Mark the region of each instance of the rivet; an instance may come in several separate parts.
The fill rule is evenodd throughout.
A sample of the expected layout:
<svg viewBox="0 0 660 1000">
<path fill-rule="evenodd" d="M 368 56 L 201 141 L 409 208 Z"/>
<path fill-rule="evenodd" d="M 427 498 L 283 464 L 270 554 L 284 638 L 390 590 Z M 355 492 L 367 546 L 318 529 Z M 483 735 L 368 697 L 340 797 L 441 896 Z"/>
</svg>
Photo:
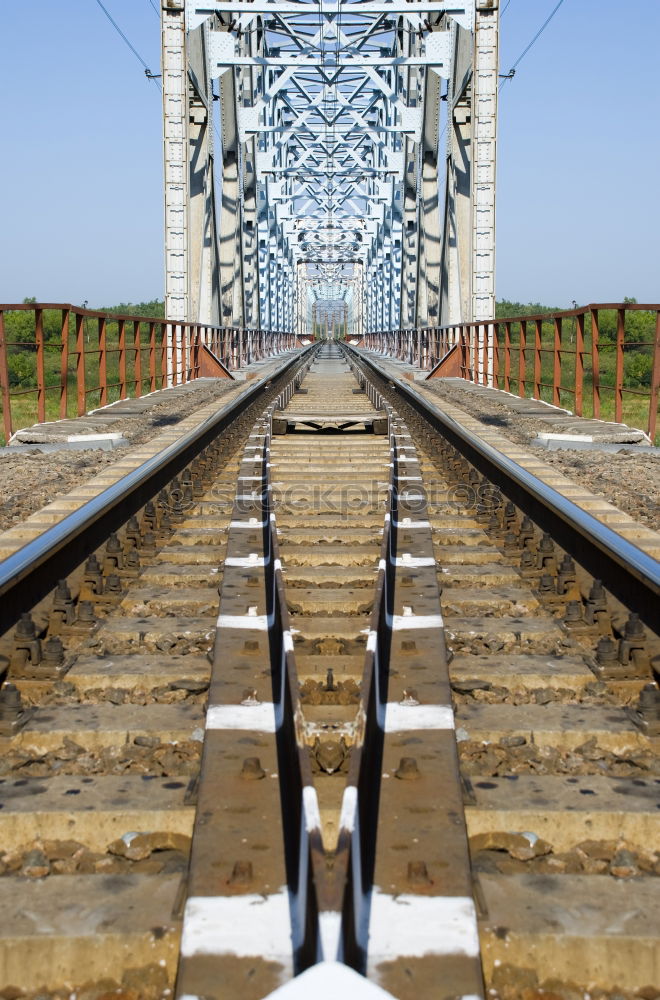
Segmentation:
<svg viewBox="0 0 660 1000">
<path fill-rule="evenodd" d="M 228 880 L 228 884 L 239 885 L 245 885 L 253 882 L 253 869 L 251 861 L 236 861 L 234 865 L 230 878 Z"/>
<path fill-rule="evenodd" d="M 259 780 L 265 777 L 266 773 L 261 765 L 259 757 L 248 757 L 243 760 L 242 768 L 240 773 L 240 777 L 245 780 L 254 781 Z"/>
<path fill-rule="evenodd" d="M 420 773 L 418 768 L 417 761 L 414 757 L 401 757 L 398 768 L 394 773 L 395 777 L 401 780 L 416 780 L 420 778 Z"/>
<path fill-rule="evenodd" d="M 428 873 L 427 866 L 424 861 L 413 861 L 408 863 L 407 875 L 407 879 L 410 884 L 419 886 L 424 885 L 432 885 L 433 883 Z"/>
</svg>

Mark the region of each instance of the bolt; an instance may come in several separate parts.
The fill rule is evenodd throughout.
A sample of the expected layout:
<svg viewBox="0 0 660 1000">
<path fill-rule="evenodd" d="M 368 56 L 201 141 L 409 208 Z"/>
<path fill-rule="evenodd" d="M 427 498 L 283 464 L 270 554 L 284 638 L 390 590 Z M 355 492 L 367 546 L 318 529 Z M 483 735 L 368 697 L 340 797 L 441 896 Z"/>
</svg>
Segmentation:
<svg viewBox="0 0 660 1000">
<path fill-rule="evenodd" d="M 636 613 L 631 613 L 625 625 L 624 634 L 626 639 L 636 639 L 641 640 L 645 639 L 645 634 L 644 629 L 638 614 Z"/>
<path fill-rule="evenodd" d="M 83 578 L 83 590 L 94 595 L 101 595 L 103 587 L 103 576 L 100 564 L 96 555 L 91 555 L 86 561 Z"/>
<path fill-rule="evenodd" d="M 115 554 L 121 552 L 121 544 L 118 537 L 116 533 L 112 533 L 109 537 L 106 546 L 106 553 L 110 553 Z"/>
<path fill-rule="evenodd" d="M 30 613 L 24 613 L 17 624 L 14 636 L 15 639 L 33 639 L 36 635 L 36 627 Z"/>
<path fill-rule="evenodd" d="M 540 593 L 554 593 L 555 588 L 554 583 L 554 579 L 552 575 L 548 573 L 543 573 L 540 579 L 538 588 Z"/>
<path fill-rule="evenodd" d="M 78 622 L 91 625 L 96 623 L 96 618 L 93 605 L 91 601 L 84 600 L 79 602 L 77 612 L 78 610 Z"/>
<path fill-rule="evenodd" d="M 124 563 L 123 548 L 117 535 L 113 532 L 109 537 L 105 547 L 105 554 L 103 566 L 104 573 L 108 573 L 115 569 L 122 569 Z"/>
<path fill-rule="evenodd" d="M 609 627 L 609 619 L 606 594 L 601 581 L 597 579 L 593 581 L 586 604 L 585 613 L 585 619 L 590 624 L 599 625 L 602 630 Z"/>
<path fill-rule="evenodd" d="M 565 625 L 569 625 L 581 623 L 583 621 L 582 606 L 579 601 L 570 601 L 567 603 L 565 615 L 563 620 Z"/>
<path fill-rule="evenodd" d="M 141 564 L 140 559 L 139 553 L 137 549 L 130 549 L 126 555 L 125 560 L 125 567 L 128 569 L 139 569 Z"/>
<path fill-rule="evenodd" d="M 511 530 L 515 524 L 516 520 L 516 509 L 514 504 L 510 501 L 508 501 L 505 506 L 502 512 L 502 524 L 507 530 Z"/>
<path fill-rule="evenodd" d="M 632 661 L 637 669 L 641 672 L 645 672 L 649 659 L 647 651 L 646 633 L 637 613 L 631 613 L 625 625 L 623 635 L 619 643 L 618 657 L 620 662 L 625 665 Z"/>
<path fill-rule="evenodd" d="M 143 535 L 142 546 L 144 552 L 151 553 L 155 552 L 157 548 L 157 539 L 155 533 L 148 529 Z"/>
<path fill-rule="evenodd" d="M 64 662 L 64 647 L 59 637 L 55 636 L 51 636 L 42 644 L 43 661 L 52 665 L 58 665 Z"/>
<path fill-rule="evenodd" d="M 147 531 L 154 531 L 158 526 L 158 519 L 156 506 L 153 501 L 149 501 L 145 506 L 143 514 L 143 528 Z"/>
<path fill-rule="evenodd" d="M 232 873 L 228 880 L 228 884 L 239 885 L 247 885 L 253 881 L 253 869 L 251 861 L 236 861 L 233 867 Z"/>
<path fill-rule="evenodd" d="M 407 879 L 410 884 L 419 886 L 426 885 L 432 885 L 433 883 L 428 873 L 427 864 L 423 861 L 413 861 L 408 863 L 407 874 Z"/>
<path fill-rule="evenodd" d="M 113 573 L 108 575 L 105 582 L 104 592 L 112 594 L 120 594 L 122 590 L 120 577 L 117 574 Z"/>
<path fill-rule="evenodd" d="M 617 661 L 617 647 L 615 642 L 608 636 L 603 636 L 598 641 L 596 648 L 596 660 L 600 665 L 605 665 L 613 663 Z"/>
<path fill-rule="evenodd" d="M 638 704 L 638 709 L 641 715 L 649 721 L 660 719 L 660 691 L 656 683 L 651 683 L 644 686 L 640 693 Z"/>
<path fill-rule="evenodd" d="M 141 546 L 141 535 L 139 523 L 135 516 L 131 516 L 128 521 L 126 527 L 126 548 L 137 547 Z"/>
<path fill-rule="evenodd" d="M 569 555 L 564 555 L 559 568 L 557 576 L 557 592 L 564 595 L 568 589 L 576 582 L 576 570 L 575 563 Z"/>
<path fill-rule="evenodd" d="M 522 550 L 520 558 L 520 568 L 525 570 L 535 569 L 535 562 L 534 553 L 530 550 L 526 548 Z"/>
<path fill-rule="evenodd" d="M 522 546 L 518 539 L 517 534 L 509 530 L 505 535 L 503 541 L 503 550 L 506 555 L 514 555 L 522 550 Z"/>
<path fill-rule="evenodd" d="M 412 757 L 401 757 L 398 768 L 394 773 L 395 777 L 401 780 L 416 780 L 420 778 L 420 774 L 416 759 Z"/>
<path fill-rule="evenodd" d="M 55 589 L 54 596 L 54 600 L 58 602 L 67 602 L 71 600 L 72 596 L 66 580 L 59 580 Z"/>
<path fill-rule="evenodd" d="M 556 562 L 554 544 L 551 537 L 545 532 L 539 542 L 537 548 L 538 568 L 550 572 L 555 572 L 556 568 Z"/>
<path fill-rule="evenodd" d="M 334 674 L 332 668 L 328 668 L 326 676 L 326 683 L 322 689 L 328 692 L 336 691 L 337 687 L 334 682 Z"/>
<path fill-rule="evenodd" d="M 242 779 L 251 781 L 263 779 L 266 774 L 261 765 L 259 757 L 249 757 L 244 759 L 240 775 Z"/>
<path fill-rule="evenodd" d="M 0 689 L 0 720 L 10 722 L 16 721 L 23 710 L 23 705 L 20 693 L 14 684 L 10 682 L 6 682 Z"/>
</svg>

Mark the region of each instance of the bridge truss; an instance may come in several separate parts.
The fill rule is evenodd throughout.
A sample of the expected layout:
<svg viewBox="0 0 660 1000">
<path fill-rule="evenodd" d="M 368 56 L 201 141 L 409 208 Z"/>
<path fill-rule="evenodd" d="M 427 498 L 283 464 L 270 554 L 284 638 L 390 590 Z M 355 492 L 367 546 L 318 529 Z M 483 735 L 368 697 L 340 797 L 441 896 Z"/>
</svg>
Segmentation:
<svg viewBox="0 0 660 1000">
<path fill-rule="evenodd" d="M 490 319 L 494 311 L 495 225 L 495 176 L 498 66 L 498 0 L 184 0 L 163 0 L 162 13 L 166 263 L 166 304 L 168 317 L 231 326 L 312 333 L 315 316 L 344 313 L 349 333 Z"/>
</svg>

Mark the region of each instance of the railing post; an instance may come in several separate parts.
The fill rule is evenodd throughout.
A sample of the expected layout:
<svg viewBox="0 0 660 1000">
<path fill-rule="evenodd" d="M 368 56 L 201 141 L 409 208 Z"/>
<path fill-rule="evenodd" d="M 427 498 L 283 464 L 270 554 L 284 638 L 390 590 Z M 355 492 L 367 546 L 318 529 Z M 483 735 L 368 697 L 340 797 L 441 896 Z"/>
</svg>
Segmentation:
<svg viewBox="0 0 660 1000">
<path fill-rule="evenodd" d="M 519 325 L 520 334 L 519 341 L 519 349 L 518 394 L 521 398 L 525 398 L 526 388 L 526 345 L 527 324 L 526 320 L 520 320 Z"/>
<path fill-rule="evenodd" d="M 85 367 L 85 345 L 84 341 L 85 329 L 85 319 L 83 314 L 76 311 L 75 317 L 76 329 L 76 372 L 77 394 L 77 412 L 79 416 L 86 412 L 86 390 Z"/>
<path fill-rule="evenodd" d="M 592 394 L 593 418 L 600 418 L 600 374 L 599 351 L 599 315 L 598 310 L 591 308 L 591 332 L 592 354 Z"/>
<path fill-rule="evenodd" d="M 481 360 L 481 381 L 482 385 L 488 385 L 489 381 L 489 338 L 490 324 L 484 323 L 480 325 L 480 335 L 482 345 Z"/>
<path fill-rule="evenodd" d="M 69 326 L 70 308 L 63 308 L 61 312 L 62 317 L 61 322 L 61 347 L 60 370 L 60 396 L 59 413 L 60 419 L 66 418 L 68 406 L 68 371 L 69 349 Z"/>
<path fill-rule="evenodd" d="M 650 392 L 648 426 L 648 433 L 652 443 L 654 442 L 656 429 L 658 404 L 660 391 L 660 309 L 656 313 L 655 337 Z"/>
<path fill-rule="evenodd" d="M 170 336 L 171 324 L 165 322 L 160 324 L 161 336 L 161 369 L 160 388 L 162 388 L 168 383 L 168 337 Z"/>
<path fill-rule="evenodd" d="M 505 353 L 504 364 L 504 389 L 507 393 L 511 391 L 510 385 L 511 383 L 511 325 L 510 321 L 506 321 L 504 325 L 505 329 L 505 336 L 504 349 Z"/>
<path fill-rule="evenodd" d="M 466 328 L 464 324 L 459 325 L 459 340 L 461 356 L 461 371 L 463 379 L 471 381 L 470 358 L 470 344 L 466 332 Z"/>
<path fill-rule="evenodd" d="M 623 386 L 624 364 L 625 330 L 625 308 L 619 308 L 617 312 L 616 351 L 615 388 L 615 422 L 622 422 L 623 406 Z"/>
<path fill-rule="evenodd" d="M 126 323 L 124 319 L 118 319 L 118 326 L 119 367 L 120 397 L 122 399 L 126 398 L 127 392 L 126 349 L 125 327 Z"/>
<path fill-rule="evenodd" d="M 3 419 L 6 443 L 11 438 L 13 431 L 12 423 L 11 404 L 7 352 L 5 339 L 4 310 L 0 310 L 0 388 L 2 396 Z"/>
<path fill-rule="evenodd" d="M 37 396 L 37 401 L 38 421 L 41 423 L 45 422 L 46 417 L 45 396 L 45 379 L 44 346 L 43 311 L 41 308 L 35 308 L 35 332 L 36 354 Z"/>
<path fill-rule="evenodd" d="M 154 392 L 156 388 L 156 322 L 149 322 L 149 348 L 148 353 L 149 375 L 150 392 Z"/>
<path fill-rule="evenodd" d="M 562 334 L 562 321 L 561 317 L 555 317 L 554 322 L 553 372 L 553 403 L 556 407 L 561 405 L 561 356 Z"/>
<path fill-rule="evenodd" d="M 535 322 L 534 341 L 534 399 L 541 399 L 542 363 L 542 320 L 537 319 Z"/>
<path fill-rule="evenodd" d="M 107 321 L 105 316 L 98 319 L 98 358 L 99 388 L 100 392 L 99 405 L 103 406 L 107 405 L 108 394 L 107 391 Z"/>
<path fill-rule="evenodd" d="M 493 326 L 493 370 L 492 374 L 494 387 L 499 388 L 500 354 L 500 346 L 499 342 L 500 338 L 500 323 L 494 321 Z"/>
<path fill-rule="evenodd" d="M 189 339 L 190 343 L 189 347 L 190 357 L 190 379 L 194 380 L 199 377 L 199 358 L 200 346 L 202 342 L 202 325 L 196 322 L 189 330 Z"/>
<path fill-rule="evenodd" d="M 170 344 L 169 345 L 169 353 L 172 359 L 171 384 L 175 386 L 179 384 L 179 370 L 181 355 L 181 341 L 180 326 L 175 322 L 171 322 L 168 326 Z"/>
<path fill-rule="evenodd" d="M 583 391 L 584 369 L 584 338 L 585 318 L 584 313 L 580 313 L 576 318 L 575 371 L 575 414 L 582 417 L 583 409 Z"/>
<path fill-rule="evenodd" d="M 137 319 L 133 324 L 134 360 L 135 395 L 138 399 L 141 395 L 142 368 L 141 359 L 141 346 L 140 342 L 141 330 L 141 322 Z"/>
</svg>

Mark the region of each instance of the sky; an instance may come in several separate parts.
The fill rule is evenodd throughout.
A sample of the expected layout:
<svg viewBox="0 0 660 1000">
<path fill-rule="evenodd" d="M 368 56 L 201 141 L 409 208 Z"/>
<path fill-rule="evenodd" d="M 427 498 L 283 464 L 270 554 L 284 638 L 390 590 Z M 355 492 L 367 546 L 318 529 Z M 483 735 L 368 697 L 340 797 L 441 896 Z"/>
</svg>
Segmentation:
<svg viewBox="0 0 660 1000">
<path fill-rule="evenodd" d="M 655 0 L 566 0 L 500 93 L 497 212 L 497 298 L 559 306 L 635 297 L 641 302 L 660 301 L 660 65 L 656 41 L 660 34 L 660 4 Z M 0 158 L 0 302 L 19 302 L 28 295 L 45 302 L 89 303 L 90 307 L 149 300 L 163 296 L 161 94 L 93 0 L 33 0 L 29 5 L 5 2 L 3 58 L 0 62 L 0 116 L 4 141 Z M 500 73 L 508 72 L 556 4 L 554 0 L 501 0 Z M 102 0 L 153 73 L 159 73 L 160 35 L 154 0 Z"/>
</svg>

